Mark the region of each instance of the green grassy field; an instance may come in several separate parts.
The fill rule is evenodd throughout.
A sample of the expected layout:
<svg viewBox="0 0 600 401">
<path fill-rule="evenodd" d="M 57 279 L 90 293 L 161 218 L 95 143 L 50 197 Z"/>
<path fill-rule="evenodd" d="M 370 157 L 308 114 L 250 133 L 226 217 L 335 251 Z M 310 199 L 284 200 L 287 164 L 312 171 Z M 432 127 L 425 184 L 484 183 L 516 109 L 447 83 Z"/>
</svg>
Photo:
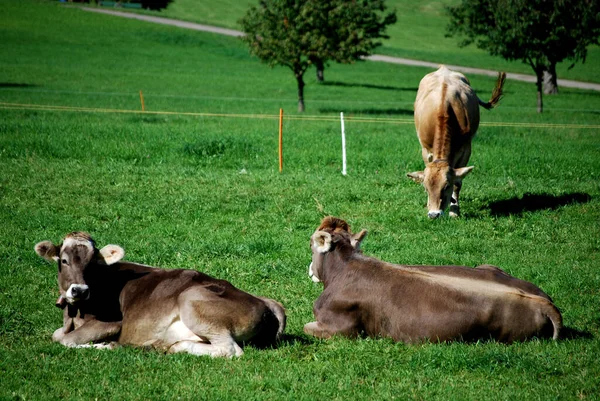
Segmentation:
<svg viewBox="0 0 600 401">
<path fill-rule="evenodd" d="M 406 172 L 423 168 L 412 120 L 412 104 L 420 78 L 430 70 L 366 62 L 351 66 L 331 66 L 323 86 L 309 81 L 306 90 L 307 115 L 296 114 L 295 83 L 288 69 L 269 69 L 248 55 L 240 40 L 89 13 L 52 2 L 1 0 L 0 51 L 0 258 L 0 399 L 279 399 L 302 400 L 424 399 L 428 400 L 599 399 L 600 305 L 600 96 L 597 92 L 563 89 L 559 96 L 545 97 L 545 113 L 536 114 L 534 85 L 508 81 L 504 102 L 493 112 L 482 111 L 483 124 L 474 143 L 473 172 L 464 182 L 461 219 L 427 220 L 424 190 L 404 177 Z M 313 319 L 312 304 L 322 290 L 306 276 L 310 259 L 309 238 L 324 214 L 346 218 L 354 229 L 369 229 L 363 252 L 391 262 L 410 264 L 496 264 L 517 277 L 536 283 L 552 297 L 563 313 L 567 339 L 504 345 L 494 343 L 402 345 L 383 339 L 317 341 L 302 334 L 302 326 Z M 277 299 L 287 307 L 287 336 L 277 349 L 259 350 L 248 346 L 242 359 L 220 360 L 129 348 L 112 351 L 69 349 L 51 342 L 51 334 L 61 323 L 61 313 L 53 306 L 57 295 L 56 270 L 33 253 L 34 243 L 47 239 L 57 242 L 73 229 L 90 231 L 100 246 L 111 243 L 123 246 L 128 260 L 170 268 L 192 268 L 229 281 L 247 291 Z M 345 113 L 350 174 L 342 177 L 338 112 Z M 284 172 L 277 169 L 277 113 L 284 107 Z M 482 98 L 488 99 L 494 80 L 474 75 L 470 79 Z M 139 90 L 143 91 L 148 112 L 140 112 Z"/>
<path fill-rule="evenodd" d="M 403 0 L 387 0 L 389 9 L 396 9 L 397 23 L 389 27 L 387 32 L 390 38 L 383 41 L 383 46 L 376 49 L 375 53 L 380 54 L 454 65 L 475 67 L 529 74 L 533 74 L 531 67 L 519 61 L 509 62 L 499 57 L 493 57 L 473 46 L 458 48 L 459 38 L 445 38 L 445 27 L 449 23 L 443 7 L 448 4 L 456 4 L 457 0 L 423 0 L 419 1 Z M 255 1 L 223 0 L 217 2 L 202 0 L 176 0 L 166 9 L 159 12 L 149 12 L 151 14 L 236 29 L 240 29 L 238 21 L 245 12 L 248 6 L 259 3 Z M 566 61 L 558 65 L 557 70 L 559 79 L 570 79 L 591 82 L 600 82 L 600 46 L 591 46 L 588 50 L 588 56 L 585 63 L 579 63 L 569 70 L 570 62 Z"/>
</svg>

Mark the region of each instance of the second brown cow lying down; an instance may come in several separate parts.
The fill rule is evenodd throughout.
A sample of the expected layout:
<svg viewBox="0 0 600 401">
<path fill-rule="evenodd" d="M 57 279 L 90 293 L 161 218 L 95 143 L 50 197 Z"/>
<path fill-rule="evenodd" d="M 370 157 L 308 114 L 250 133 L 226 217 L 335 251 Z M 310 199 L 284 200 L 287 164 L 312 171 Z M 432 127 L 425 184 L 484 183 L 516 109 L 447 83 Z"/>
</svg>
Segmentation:
<svg viewBox="0 0 600 401">
<path fill-rule="evenodd" d="M 346 221 L 332 217 L 326 217 L 311 238 L 312 258 L 308 273 L 314 281 L 322 281 L 325 289 L 313 305 L 316 321 L 304 325 L 305 333 L 322 338 L 338 335 L 353 337 L 360 336 L 387 337 L 407 343 L 449 341 L 456 340 L 471 341 L 490 339 L 508 343 L 536 337 L 558 338 L 562 323 L 561 314 L 548 295 L 531 283 L 513 277 L 495 266 L 485 265 L 474 268 L 458 266 L 407 266 L 388 263 L 363 255 L 359 248 L 366 234 L 364 230 L 357 234 L 352 234 Z"/>
<path fill-rule="evenodd" d="M 75 232 L 68 235 L 61 244 L 56 245 L 49 241 L 42 241 L 35 246 L 36 253 L 45 259 L 58 265 L 58 280 L 60 295 L 56 305 L 64 309 L 63 326 L 54 332 L 53 340 L 69 347 L 112 347 L 115 343 L 136 346 L 151 346 L 171 353 L 180 352 L 217 357 L 241 356 L 243 351 L 239 344 L 248 343 L 263 346 L 274 344 L 284 331 L 286 320 L 284 308 L 274 300 L 249 294 L 235 287 L 227 281 L 214 278 L 195 270 L 177 269 L 164 269 L 123 261 L 124 250 L 116 245 L 108 245 L 100 249 L 96 248 L 95 242 L 87 233 Z"/>
</svg>

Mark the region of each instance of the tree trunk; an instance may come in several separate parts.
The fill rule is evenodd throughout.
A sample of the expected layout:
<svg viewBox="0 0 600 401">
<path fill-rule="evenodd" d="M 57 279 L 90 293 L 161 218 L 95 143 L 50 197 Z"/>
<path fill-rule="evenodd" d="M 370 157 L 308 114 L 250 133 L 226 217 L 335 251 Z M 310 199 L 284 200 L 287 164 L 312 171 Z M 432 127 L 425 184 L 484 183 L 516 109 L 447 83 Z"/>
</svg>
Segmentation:
<svg viewBox="0 0 600 401">
<path fill-rule="evenodd" d="M 319 59 L 315 61 L 316 70 L 316 77 L 318 82 L 323 82 L 324 80 L 324 64 L 322 60 Z"/>
<path fill-rule="evenodd" d="M 303 80 L 303 73 L 296 73 L 296 76 L 298 88 L 298 112 L 303 112 L 305 111 L 304 98 L 304 88 L 305 84 Z"/>
<path fill-rule="evenodd" d="M 557 78 L 556 69 L 556 63 L 551 63 L 549 68 L 543 71 L 543 94 L 557 94 L 558 92 Z"/>
<path fill-rule="evenodd" d="M 544 70 L 542 69 L 537 69 L 536 72 L 537 79 L 536 83 L 537 91 L 537 112 L 542 114 L 543 110 L 543 74 Z"/>
</svg>

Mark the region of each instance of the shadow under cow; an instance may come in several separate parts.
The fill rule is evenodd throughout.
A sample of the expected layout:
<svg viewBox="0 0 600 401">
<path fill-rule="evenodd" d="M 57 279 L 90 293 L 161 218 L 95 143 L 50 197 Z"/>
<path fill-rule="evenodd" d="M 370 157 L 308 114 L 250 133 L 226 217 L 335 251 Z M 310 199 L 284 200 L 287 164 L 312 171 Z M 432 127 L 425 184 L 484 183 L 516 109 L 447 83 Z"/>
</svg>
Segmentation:
<svg viewBox="0 0 600 401">
<path fill-rule="evenodd" d="M 568 327 L 562 327 L 560 334 L 560 339 L 563 340 L 589 339 L 594 338 L 591 332 Z"/>
<path fill-rule="evenodd" d="M 492 202 L 488 206 L 491 216 L 499 216 L 518 215 L 527 212 L 533 212 L 543 210 L 553 210 L 565 205 L 587 203 L 593 198 L 587 193 L 574 193 L 562 195 L 538 194 L 526 193 L 520 198 L 518 197 Z"/>
</svg>

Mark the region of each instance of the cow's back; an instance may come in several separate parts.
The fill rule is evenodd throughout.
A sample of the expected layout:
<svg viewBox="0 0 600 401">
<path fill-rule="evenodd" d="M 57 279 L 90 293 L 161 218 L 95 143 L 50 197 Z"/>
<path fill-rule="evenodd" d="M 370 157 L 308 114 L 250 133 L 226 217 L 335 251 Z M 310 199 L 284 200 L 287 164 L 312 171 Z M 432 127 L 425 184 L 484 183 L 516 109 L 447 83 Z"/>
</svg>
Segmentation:
<svg viewBox="0 0 600 401">
<path fill-rule="evenodd" d="M 549 297 L 533 284 L 515 278 L 492 266 L 485 266 L 479 269 L 459 266 L 403 266 L 384 263 L 371 258 L 361 257 L 349 264 L 348 272 L 323 292 L 321 303 L 347 305 L 348 313 L 356 315 L 356 332 L 364 331 L 365 335 L 390 337 L 398 341 L 413 342 L 425 339 L 446 341 L 460 338 L 468 340 L 488 336 L 503 341 L 512 341 L 518 338 L 519 325 L 524 328 L 529 324 L 538 324 L 539 319 L 547 319 L 542 311 L 553 306 Z M 548 319 L 543 335 L 552 335 L 552 323 Z M 491 321 L 499 321 L 498 330 L 489 330 L 487 324 Z M 511 316 L 516 303 L 521 305 L 518 316 Z"/>
<path fill-rule="evenodd" d="M 455 116 L 458 129 L 454 130 L 453 135 L 466 135 L 471 137 L 476 133 L 479 123 L 479 101 L 468 80 L 463 74 L 450 70 L 442 65 L 438 70 L 426 75 L 420 82 L 414 108 L 415 126 L 422 146 L 433 153 L 436 130 L 440 113 L 451 113 Z"/>
<path fill-rule="evenodd" d="M 195 333 L 210 332 L 210 326 L 230 328 L 232 337 L 238 341 L 248 341 L 260 333 L 264 325 L 268 325 L 267 330 L 274 326 L 272 338 L 274 340 L 278 331 L 278 320 L 263 300 L 238 289 L 225 280 L 219 280 L 197 271 L 181 269 L 156 269 L 149 274 L 130 282 L 125 286 L 121 295 L 121 306 L 123 313 L 123 325 L 120 339 L 120 343 L 138 345 L 151 345 L 162 348 L 168 348 L 172 343 L 186 339 L 197 340 L 202 339 Z"/>
</svg>

